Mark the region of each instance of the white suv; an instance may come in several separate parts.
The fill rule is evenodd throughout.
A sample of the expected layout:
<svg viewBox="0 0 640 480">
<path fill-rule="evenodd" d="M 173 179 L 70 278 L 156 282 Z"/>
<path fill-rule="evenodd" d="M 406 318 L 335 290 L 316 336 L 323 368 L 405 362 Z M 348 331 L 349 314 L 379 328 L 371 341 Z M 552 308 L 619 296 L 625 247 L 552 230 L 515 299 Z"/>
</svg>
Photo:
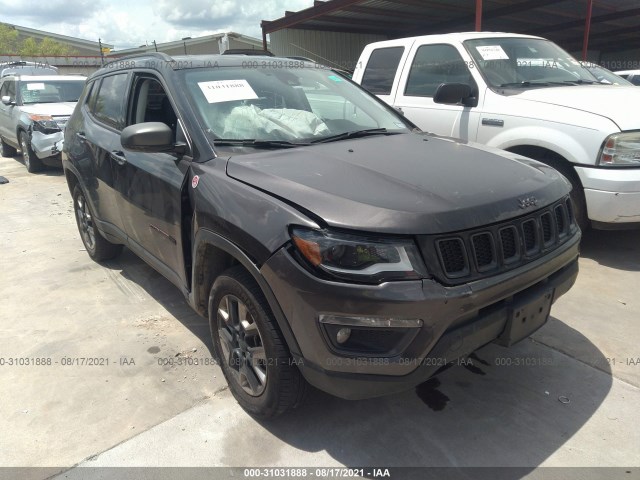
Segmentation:
<svg viewBox="0 0 640 480">
<path fill-rule="evenodd" d="M 478 142 L 539 160 L 560 170 L 574 185 L 572 196 L 577 209 L 576 215 L 583 228 L 591 224 L 597 228 L 631 228 L 640 226 L 640 118 L 636 108 L 640 103 L 640 88 L 602 84 L 576 60 L 552 42 L 539 37 L 502 33 L 475 32 L 416 37 L 379 42 L 365 46 L 352 79 L 400 111 L 422 129 L 437 134 Z"/>
<path fill-rule="evenodd" d="M 9 157 L 16 154 L 16 149 L 21 149 L 26 168 L 31 173 L 38 171 L 45 165 L 61 166 L 61 154 L 63 143 L 63 132 L 67 121 L 70 116 L 83 89 L 86 80 L 85 76 L 71 75 L 8 75 L 0 79 L 0 156 Z"/>
</svg>

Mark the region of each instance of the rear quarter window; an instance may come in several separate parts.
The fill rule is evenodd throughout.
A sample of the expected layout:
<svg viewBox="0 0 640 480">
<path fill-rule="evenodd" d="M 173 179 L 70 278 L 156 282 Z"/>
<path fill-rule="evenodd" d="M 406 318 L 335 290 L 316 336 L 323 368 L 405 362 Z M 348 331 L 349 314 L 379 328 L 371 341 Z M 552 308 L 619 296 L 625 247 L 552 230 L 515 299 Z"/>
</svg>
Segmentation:
<svg viewBox="0 0 640 480">
<path fill-rule="evenodd" d="M 395 77 L 402 56 L 404 52 L 404 47 L 392 47 L 373 50 L 371 54 L 363 75 L 361 85 L 370 92 L 377 95 L 390 95 Z"/>
</svg>

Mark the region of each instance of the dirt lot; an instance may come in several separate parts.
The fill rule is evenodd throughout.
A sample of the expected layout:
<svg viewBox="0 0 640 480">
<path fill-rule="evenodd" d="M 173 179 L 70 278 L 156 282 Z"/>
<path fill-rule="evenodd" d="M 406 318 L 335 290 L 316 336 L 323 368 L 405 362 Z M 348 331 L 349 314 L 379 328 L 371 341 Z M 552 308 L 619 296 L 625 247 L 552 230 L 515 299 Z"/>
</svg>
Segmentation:
<svg viewBox="0 0 640 480">
<path fill-rule="evenodd" d="M 627 467 L 634 479 L 640 465 L 640 341 L 640 232 L 590 232 L 584 237 L 580 276 L 575 287 L 553 307 L 551 321 L 531 338 L 508 350 L 491 344 L 478 352 L 467 365 L 456 365 L 412 392 L 367 401 L 347 402 L 317 392 L 304 407 L 277 421 L 259 422 L 246 415 L 230 396 L 218 367 L 211 364 L 208 323 L 191 311 L 176 288 L 127 250 L 120 258 L 101 266 L 89 260 L 78 235 L 64 177 L 59 169 L 28 175 L 19 158 L 0 159 L 0 174 L 11 182 L 0 186 L 2 259 L 0 285 L 0 467 L 52 467 L 11 471 L 10 477 L 43 478 L 64 471 L 62 478 L 84 478 L 88 467 L 123 466 L 497 466 L 524 467 L 524 473 L 546 471 L 535 467 L 574 466 Z"/>
</svg>

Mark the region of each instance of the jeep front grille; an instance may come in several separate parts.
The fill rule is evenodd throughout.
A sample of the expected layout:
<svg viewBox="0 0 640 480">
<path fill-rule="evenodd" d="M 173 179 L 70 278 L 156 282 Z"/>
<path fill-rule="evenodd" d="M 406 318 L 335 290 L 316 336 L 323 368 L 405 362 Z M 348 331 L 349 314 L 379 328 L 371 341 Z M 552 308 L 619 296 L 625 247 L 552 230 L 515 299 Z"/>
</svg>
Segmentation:
<svg viewBox="0 0 640 480">
<path fill-rule="evenodd" d="M 504 272 L 528 263 L 562 245 L 577 228 L 573 215 L 570 198 L 566 198 L 530 214 L 508 221 L 476 229 L 444 235 L 422 236 L 419 240 L 422 251 L 434 275 L 445 284 L 452 285 L 464 283 Z"/>
</svg>

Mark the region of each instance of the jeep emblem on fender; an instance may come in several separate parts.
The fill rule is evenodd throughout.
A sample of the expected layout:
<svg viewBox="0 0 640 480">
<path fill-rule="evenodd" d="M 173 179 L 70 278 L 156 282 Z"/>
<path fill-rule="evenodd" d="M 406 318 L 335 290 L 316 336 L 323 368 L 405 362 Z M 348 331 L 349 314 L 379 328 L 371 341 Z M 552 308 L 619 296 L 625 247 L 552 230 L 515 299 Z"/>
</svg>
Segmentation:
<svg viewBox="0 0 640 480">
<path fill-rule="evenodd" d="M 522 199 L 518 199 L 520 208 L 523 209 L 534 206 L 537 206 L 538 202 L 538 201 L 534 196 L 530 196 Z"/>
</svg>

